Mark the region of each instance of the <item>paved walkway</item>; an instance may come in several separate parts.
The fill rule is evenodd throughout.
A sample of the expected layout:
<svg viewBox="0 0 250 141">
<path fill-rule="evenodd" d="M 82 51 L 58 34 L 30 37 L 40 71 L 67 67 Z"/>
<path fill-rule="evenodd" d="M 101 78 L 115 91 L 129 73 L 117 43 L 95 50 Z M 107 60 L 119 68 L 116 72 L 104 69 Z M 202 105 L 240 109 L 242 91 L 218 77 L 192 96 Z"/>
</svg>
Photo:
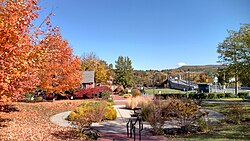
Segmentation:
<svg viewBox="0 0 250 141">
<path fill-rule="evenodd" d="M 125 109 L 125 105 L 115 105 L 114 108 L 115 108 L 117 112 L 117 116 L 116 120 L 112 121 L 108 121 L 96 123 L 91 124 L 93 125 L 90 127 L 99 131 L 101 136 L 98 140 L 100 141 L 119 140 L 132 140 L 134 139 L 127 138 L 127 133 L 126 135 L 127 130 L 126 128 L 126 124 L 130 117 L 130 115 L 132 112 L 132 110 L 129 110 Z M 70 122 L 66 120 L 71 111 L 67 111 L 55 115 L 50 118 L 50 121 L 60 126 L 67 127 L 74 127 Z M 166 138 L 162 136 L 153 136 L 150 134 L 149 134 L 148 130 L 150 127 L 151 126 L 147 123 L 144 123 L 144 129 L 142 133 L 142 140 L 155 140 L 159 141 L 162 140 L 166 140 Z M 137 138 L 138 140 L 138 136 L 137 134 Z"/>
<path fill-rule="evenodd" d="M 98 130 L 102 132 L 122 133 L 126 133 L 126 124 L 130 117 L 130 113 L 131 114 L 134 112 L 131 110 L 125 109 L 125 105 L 115 105 L 114 108 L 115 108 L 117 112 L 117 116 L 116 120 L 110 121 L 101 122 L 97 123 L 93 123 L 91 127 Z M 70 113 L 72 111 L 67 111 L 55 115 L 50 118 L 50 121 L 60 126 L 67 127 L 73 127 L 71 123 L 67 120 L 66 119 Z M 208 118 L 211 120 L 218 120 L 223 119 L 223 114 L 211 110 L 203 109 L 201 110 L 204 111 L 208 112 Z M 176 123 L 173 121 L 169 122 L 166 122 L 164 129 L 165 128 L 177 127 L 177 123 Z M 147 122 L 143 122 L 145 130 L 151 128 L 149 124 Z"/>
<path fill-rule="evenodd" d="M 99 140 L 126 140 L 130 140 L 130 139 L 126 137 L 126 124 L 130 117 L 130 114 L 134 112 L 131 110 L 125 109 L 125 105 L 115 105 L 114 108 L 115 108 L 117 112 L 117 116 L 116 120 L 112 121 L 108 121 L 96 123 L 93 123 L 91 127 L 100 131 L 102 137 L 97 140 Z M 60 126 L 69 127 L 74 127 L 70 122 L 66 120 L 71 111 L 67 111 L 55 115 L 50 118 L 51 122 L 52 122 Z M 143 122 L 144 128 L 142 132 L 143 136 L 142 140 L 165 140 L 167 139 L 162 136 L 153 136 L 148 132 L 151 127 L 150 126 L 147 122 Z M 202 111 L 206 111 L 210 114 L 208 114 L 208 118 L 211 120 L 215 120 L 222 119 L 223 115 L 214 111 L 210 110 L 204 110 Z M 170 122 L 166 122 L 164 128 L 170 128 L 175 127 L 177 129 L 178 125 L 175 121 L 168 121 Z M 117 104 L 122 104 L 126 103 L 124 99 L 119 99 L 114 101 Z"/>
</svg>

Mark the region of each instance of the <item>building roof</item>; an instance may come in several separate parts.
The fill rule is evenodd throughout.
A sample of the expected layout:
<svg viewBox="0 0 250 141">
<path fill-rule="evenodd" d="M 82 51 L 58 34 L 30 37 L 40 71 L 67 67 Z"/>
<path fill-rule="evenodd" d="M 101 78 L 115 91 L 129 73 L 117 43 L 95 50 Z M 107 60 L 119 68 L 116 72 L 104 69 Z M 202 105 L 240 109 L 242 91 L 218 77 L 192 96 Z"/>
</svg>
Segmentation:
<svg viewBox="0 0 250 141">
<path fill-rule="evenodd" d="M 94 71 L 83 71 L 83 78 L 82 83 L 94 83 Z"/>
</svg>

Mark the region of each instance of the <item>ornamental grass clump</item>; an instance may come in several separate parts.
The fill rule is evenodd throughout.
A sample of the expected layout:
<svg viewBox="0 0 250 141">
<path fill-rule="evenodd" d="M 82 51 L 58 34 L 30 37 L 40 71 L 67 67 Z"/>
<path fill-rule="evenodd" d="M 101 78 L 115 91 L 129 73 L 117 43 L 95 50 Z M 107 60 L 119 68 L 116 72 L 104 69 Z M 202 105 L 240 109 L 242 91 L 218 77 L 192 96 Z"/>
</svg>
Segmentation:
<svg viewBox="0 0 250 141">
<path fill-rule="evenodd" d="M 147 97 L 142 96 L 138 96 L 136 97 L 128 97 L 126 101 L 125 106 L 127 109 L 133 109 L 137 107 L 144 107 L 144 105 L 148 105 L 149 102 L 150 104 L 151 99 Z"/>
</svg>

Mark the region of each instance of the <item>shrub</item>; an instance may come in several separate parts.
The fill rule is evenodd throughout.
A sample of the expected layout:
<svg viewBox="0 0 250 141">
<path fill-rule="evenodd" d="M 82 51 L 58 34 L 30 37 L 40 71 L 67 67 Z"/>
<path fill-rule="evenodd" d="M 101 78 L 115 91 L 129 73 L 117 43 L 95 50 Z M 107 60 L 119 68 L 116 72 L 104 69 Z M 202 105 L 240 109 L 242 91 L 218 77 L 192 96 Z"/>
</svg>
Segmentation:
<svg viewBox="0 0 250 141">
<path fill-rule="evenodd" d="M 177 94 L 154 94 L 154 95 L 157 99 L 161 98 L 160 99 L 175 98 L 180 99 L 188 97 L 187 96 L 187 94 L 175 93 Z"/>
<path fill-rule="evenodd" d="M 153 133 L 157 135 L 162 134 L 163 134 L 163 128 L 165 120 L 164 121 L 164 116 L 162 116 L 163 114 L 163 109 L 162 107 L 164 103 L 160 100 L 153 100 L 155 101 L 151 101 L 151 103 L 145 104 L 142 109 L 142 115 L 143 119 L 147 121 L 151 125 L 153 129 Z"/>
<path fill-rule="evenodd" d="M 134 109 L 136 107 L 142 107 L 144 105 L 148 105 L 146 104 L 150 102 L 150 98 L 149 98 L 142 96 L 138 96 L 136 97 L 130 97 L 126 100 L 125 107 L 129 109 Z"/>
<path fill-rule="evenodd" d="M 176 118 L 179 122 L 180 120 L 180 124 L 185 127 L 190 125 L 194 123 L 195 122 L 194 120 L 199 111 L 199 107 L 194 101 L 189 99 L 184 101 L 185 100 L 173 99 L 168 99 L 167 103 L 164 110 L 165 114 L 164 113 L 165 118 L 171 119 L 172 118 Z M 175 115 L 172 115 L 172 113 L 175 113 Z"/>
<path fill-rule="evenodd" d="M 244 98 L 250 94 L 247 92 L 239 92 L 238 95 L 239 98 Z"/>
<path fill-rule="evenodd" d="M 206 99 L 207 97 L 207 95 L 203 93 L 190 93 L 189 96 L 190 99 Z"/>
<path fill-rule="evenodd" d="M 217 97 L 216 93 L 208 93 L 207 95 L 207 99 L 216 99 Z"/>
<path fill-rule="evenodd" d="M 81 128 L 86 128 L 90 127 L 93 122 L 97 122 L 101 121 L 105 111 L 106 105 L 103 103 L 97 103 L 99 104 L 93 103 L 89 103 L 86 105 L 92 104 L 91 105 L 93 106 L 89 106 L 87 109 L 84 104 L 84 106 L 85 107 L 80 107 L 73 112 L 71 112 L 68 118 L 70 120 L 74 123 L 79 126 L 80 124 Z"/>
<path fill-rule="evenodd" d="M 104 90 L 101 94 L 101 98 L 104 100 L 106 100 L 110 102 L 113 102 L 112 93 L 112 92 Z"/>
<path fill-rule="evenodd" d="M 72 111 L 68 118 L 69 119 L 72 121 L 72 124 L 76 125 L 77 128 L 80 135 L 86 137 L 90 139 L 97 139 L 98 135 L 96 132 L 92 131 L 91 131 L 90 127 L 93 122 L 97 122 L 101 121 L 103 116 L 105 112 L 106 107 L 105 103 L 100 103 L 102 102 L 96 103 L 98 102 L 86 102 L 85 104 L 79 105 L 83 107 L 78 107 L 73 113 Z M 90 107 L 86 108 L 87 104 Z"/>
<path fill-rule="evenodd" d="M 225 97 L 225 93 L 217 93 L 217 98 L 224 98 Z"/>
<path fill-rule="evenodd" d="M 247 113 L 247 111 L 244 107 L 244 105 L 237 103 L 235 104 L 231 104 L 226 107 L 228 109 L 229 109 L 227 113 L 226 114 L 226 119 L 230 121 L 231 120 L 236 124 L 240 124 L 242 119 L 244 118 L 244 113 Z"/>
<path fill-rule="evenodd" d="M 165 100 L 157 100 L 159 99 L 154 100 L 149 103 L 142 106 L 142 117 L 147 121 L 148 121 L 153 128 L 157 135 L 158 134 L 162 132 L 162 128 L 165 120 L 170 120 L 174 119 L 177 121 L 179 121 L 181 126 L 185 132 L 190 132 L 188 131 L 192 130 L 190 125 L 192 125 L 196 122 L 199 111 L 199 107 L 194 101 L 190 100 L 183 101 L 179 99 L 169 98 Z"/>
<path fill-rule="evenodd" d="M 136 89 L 132 89 L 131 93 L 133 97 L 140 96 L 141 94 L 140 90 Z"/>
<path fill-rule="evenodd" d="M 102 120 L 114 120 L 116 117 L 116 111 L 112 105 L 111 103 L 103 101 L 87 101 L 89 102 L 85 102 L 77 107 L 73 112 L 72 111 L 68 117 L 68 118 L 70 121 L 74 121 L 75 117 L 78 117 L 84 115 L 90 111 L 94 111 L 95 113 L 95 109 L 98 109 L 100 105 L 104 107 L 104 113 L 101 117 Z M 97 115 L 95 116 L 99 116 L 101 115 Z"/>
<path fill-rule="evenodd" d="M 30 101 L 33 94 L 29 93 L 25 93 L 27 94 L 24 94 L 24 98 L 21 100 L 28 102 L 26 101 Z"/>
<path fill-rule="evenodd" d="M 197 96 L 198 95 L 194 93 L 190 93 L 189 96 L 189 98 L 194 99 L 198 99 Z"/>
<path fill-rule="evenodd" d="M 235 97 L 233 93 L 225 93 L 225 97 L 227 98 L 231 98 Z"/>
<path fill-rule="evenodd" d="M 199 112 L 197 115 L 196 125 L 197 123 L 199 130 L 200 131 L 204 133 L 208 132 L 209 130 L 208 121 L 207 123 L 206 117 L 208 117 L 208 113 L 207 112 L 203 112 L 199 111 Z"/>
<path fill-rule="evenodd" d="M 115 120 L 117 116 L 117 113 L 115 109 L 114 108 L 111 103 L 108 103 L 108 104 L 105 110 L 104 117 L 103 115 L 102 120 Z"/>
<path fill-rule="evenodd" d="M 112 93 L 112 90 L 107 86 L 98 86 L 100 87 L 96 87 L 94 88 L 98 89 L 99 93 L 102 93 L 104 91 L 110 91 L 108 92 Z"/>
<path fill-rule="evenodd" d="M 123 91 L 124 94 L 127 94 L 128 92 L 128 88 L 125 88 Z"/>
<path fill-rule="evenodd" d="M 73 94 L 74 97 L 77 98 L 97 98 L 101 97 L 101 93 L 105 91 L 110 91 L 108 92 L 112 93 L 112 91 L 109 87 L 105 86 L 97 86 L 99 87 L 90 88 L 86 89 L 82 88 L 78 90 L 78 91 Z"/>
</svg>

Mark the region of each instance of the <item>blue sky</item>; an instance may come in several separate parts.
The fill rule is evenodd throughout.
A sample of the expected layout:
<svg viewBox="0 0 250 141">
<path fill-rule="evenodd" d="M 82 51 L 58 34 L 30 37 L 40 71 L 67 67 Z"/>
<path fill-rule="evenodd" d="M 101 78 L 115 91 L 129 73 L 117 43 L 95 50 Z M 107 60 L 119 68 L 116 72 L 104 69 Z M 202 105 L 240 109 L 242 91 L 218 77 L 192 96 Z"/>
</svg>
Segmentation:
<svg viewBox="0 0 250 141">
<path fill-rule="evenodd" d="M 100 58 L 110 63 L 114 63 L 118 56 L 128 56 L 132 61 L 134 69 L 148 70 L 149 69 L 157 69 L 159 70 L 178 67 L 178 63 L 183 63 L 189 65 L 196 65 L 217 64 L 218 56 L 216 50 L 219 42 L 222 42 L 228 35 L 227 30 L 238 30 L 241 23 L 250 23 L 250 0 L 44 0 L 40 2 L 41 4 L 41 14 L 40 18 L 42 19 L 52 10 L 55 16 L 51 18 L 53 26 L 60 26 L 62 36 L 68 40 L 76 55 L 81 56 L 85 53 L 94 52 Z"/>
</svg>

